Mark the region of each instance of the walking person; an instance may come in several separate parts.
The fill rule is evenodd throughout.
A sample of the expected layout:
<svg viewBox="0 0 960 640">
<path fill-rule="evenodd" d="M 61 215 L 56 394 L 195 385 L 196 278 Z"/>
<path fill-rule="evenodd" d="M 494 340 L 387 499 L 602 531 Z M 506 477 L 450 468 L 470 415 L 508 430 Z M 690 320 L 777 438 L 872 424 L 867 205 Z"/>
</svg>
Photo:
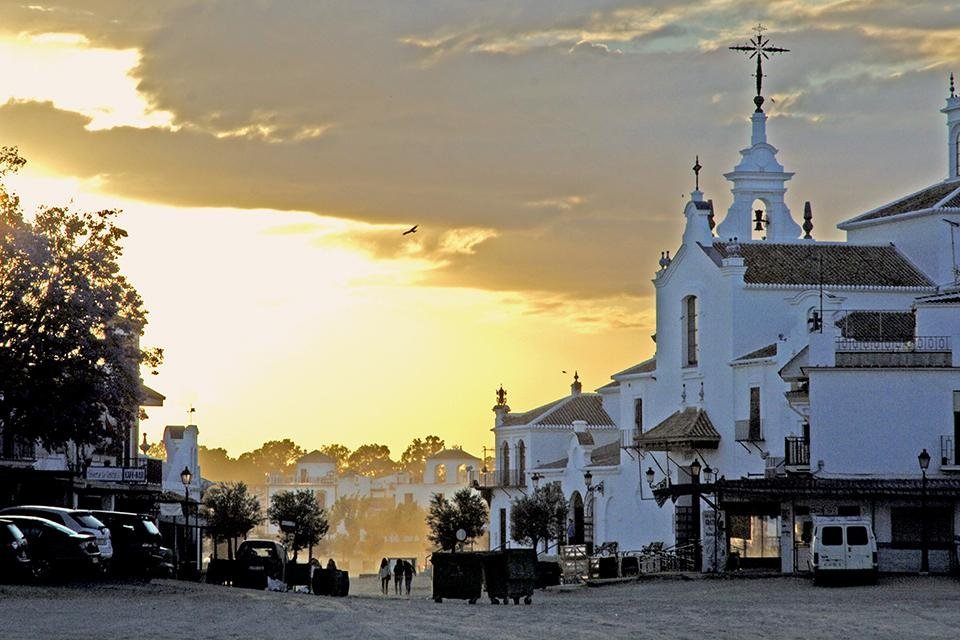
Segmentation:
<svg viewBox="0 0 960 640">
<path fill-rule="evenodd" d="M 378 574 L 381 582 L 382 595 L 388 595 L 391 574 L 389 564 L 387 559 L 383 557 Z"/>
<path fill-rule="evenodd" d="M 394 573 L 394 579 L 395 595 L 401 595 L 401 584 L 403 579 L 404 569 L 404 561 L 400 559 L 396 559 L 393 571 Z"/>
<path fill-rule="evenodd" d="M 413 564 L 409 561 L 404 560 L 404 581 L 405 583 L 406 595 L 410 596 L 412 581 L 414 576 L 416 572 Z"/>
</svg>

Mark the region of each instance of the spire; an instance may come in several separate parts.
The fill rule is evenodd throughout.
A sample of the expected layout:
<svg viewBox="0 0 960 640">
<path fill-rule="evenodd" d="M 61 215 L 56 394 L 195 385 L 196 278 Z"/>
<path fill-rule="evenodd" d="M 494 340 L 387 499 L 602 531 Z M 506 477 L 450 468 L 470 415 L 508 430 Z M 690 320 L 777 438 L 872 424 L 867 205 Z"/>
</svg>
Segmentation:
<svg viewBox="0 0 960 640">
<path fill-rule="evenodd" d="M 960 97 L 956 93 L 954 74 L 950 73 L 949 95 L 946 100 L 946 106 L 940 111 L 947 116 L 948 140 L 948 179 L 960 177 L 960 165 L 958 165 L 958 139 L 960 136 Z"/>
<path fill-rule="evenodd" d="M 717 235 L 724 237 L 735 236 L 749 240 L 757 222 L 754 214 L 756 201 L 763 202 L 763 212 L 760 217 L 760 231 L 765 233 L 764 238 L 774 242 L 794 242 L 801 236 L 801 228 L 793 219 L 784 200 L 786 189 L 785 182 L 793 176 L 776 159 L 777 149 L 768 143 L 766 133 L 766 115 L 761 108 L 764 101 L 762 94 L 763 61 L 769 59 L 771 54 L 786 53 L 788 49 L 770 46 L 769 39 L 763 36 L 764 27 L 757 25 L 755 36 L 745 45 L 728 47 L 733 50 L 749 53 L 749 58 L 757 61 L 755 74 L 757 94 L 754 100 L 756 108 L 751 117 L 751 140 L 749 148 L 741 150 L 741 160 L 732 172 L 725 174 L 726 178 L 732 182 L 734 199 L 724 219 L 717 227 Z"/>
<path fill-rule="evenodd" d="M 571 395 L 576 396 L 580 395 L 582 391 L 582 385 L 579 381 L 578 371 L 575 371 L 574 380 L 571 386 Z"/>
<path fill-rule="evenodd" d="M 692 169 L 695 175 L 695 191 L 699 193 L 699 173 L 702 168 L 699 162 L 699 155 L 695 155 L 695 163 Z"/>
</svg>

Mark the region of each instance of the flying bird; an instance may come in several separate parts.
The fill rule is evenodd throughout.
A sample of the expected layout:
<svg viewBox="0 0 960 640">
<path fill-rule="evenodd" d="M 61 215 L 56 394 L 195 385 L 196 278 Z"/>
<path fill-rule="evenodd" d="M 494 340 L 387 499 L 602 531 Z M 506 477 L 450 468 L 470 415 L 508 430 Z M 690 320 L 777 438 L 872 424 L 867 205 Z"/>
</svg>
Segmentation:
<svg viewBox="0 0 960 640">
<path fill-rule="evenodd" d="M 417 230 L 419 225 L 415 225 L 408 230 L 402 233 L 403 236 L 410 234 L 416 233 Z"/>
</svg>

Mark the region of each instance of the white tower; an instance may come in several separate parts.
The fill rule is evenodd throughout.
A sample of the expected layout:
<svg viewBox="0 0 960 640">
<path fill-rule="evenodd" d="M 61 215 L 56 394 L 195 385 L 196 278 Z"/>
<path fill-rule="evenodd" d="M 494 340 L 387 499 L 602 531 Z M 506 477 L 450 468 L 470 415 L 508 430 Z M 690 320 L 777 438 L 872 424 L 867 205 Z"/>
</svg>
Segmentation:
<svg viewBox="0 0 960 640">
<path fill-rule="evenodd" d="M 958 146 L 958 138 L 960 138 L 960 96 L 956 95 L 955 90 L 953 73 L 950 74 L 950 94 L 946 101 L 946 106 L 940 111 L 947 115 L 948 143 L 948 167 L 949 169 L 947 179 L 954 179 L 960 177 L 960 162 L 958 162 L 958 153 L 960 153 L 960 146 Z"/>
<path fill-rule="evenodd" d="M 784 53 L 790 50 L 769 46 L 769 39 L 762 36 L 763 26 L 758 24 L 755 36 L 745 45 L 730 47 L 730 49 L 750 53 L 750 58 L 756 60 L 756 82 L 757 94 L 754 99 L 756 108 L 751 117 L 752 124 L 751 147 L 741 150 L 741 161 L 732 171 L 724 176 L 732 182 L 734 199 L 725 218 L 717 227 L 718 236 L 723 239 L 736 237 L 741 240 L 749 240 L 756 221 L 753 203 L 759 200 L 763 205 L 758 218 L 768 240 L 779 242 L 796 241 L 801 234 L 801 228 L 793 219 L 784 201 L 785 183 L 794 174 L 786 172 L 776 159 L 777 149 L 768 143 L 766 137 L 766 116 L 763 111 L 762 82 L 763 75 L 762 62 L 772 54 Z"/>
</svg>

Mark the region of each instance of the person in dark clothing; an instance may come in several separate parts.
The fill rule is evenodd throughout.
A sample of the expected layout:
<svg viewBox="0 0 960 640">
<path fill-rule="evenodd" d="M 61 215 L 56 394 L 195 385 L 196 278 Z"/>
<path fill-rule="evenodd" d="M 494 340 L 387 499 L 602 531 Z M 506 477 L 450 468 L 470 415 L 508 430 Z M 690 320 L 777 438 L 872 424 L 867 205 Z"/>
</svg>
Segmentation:
<svg viewBox="0 0 960 640">
<path fill-rule="evenodd" d="M 415 569 L 412 563 L 405 560 L 404 563 L 404 577 L 406 592 L 407 595 L 410 595 L 412 581 L 415 574 Z"/>
<path fill-rule="evenodd" d="M 393 572 L 394 572 L 394 580 L 395 594 L 400 596 L 401 592 L 401 585 L 403 577 L 404 568 L 403 567 L 404 561 L 400 559 L 396 560 Z"/>
<path fill-rule="evenodd" d="M 383 595 L 388 595 L 390 579 L 390 567 L 387 559 L 383 557 L 378 574 L 381 581 L 381 588 Z"/>
</svg>

